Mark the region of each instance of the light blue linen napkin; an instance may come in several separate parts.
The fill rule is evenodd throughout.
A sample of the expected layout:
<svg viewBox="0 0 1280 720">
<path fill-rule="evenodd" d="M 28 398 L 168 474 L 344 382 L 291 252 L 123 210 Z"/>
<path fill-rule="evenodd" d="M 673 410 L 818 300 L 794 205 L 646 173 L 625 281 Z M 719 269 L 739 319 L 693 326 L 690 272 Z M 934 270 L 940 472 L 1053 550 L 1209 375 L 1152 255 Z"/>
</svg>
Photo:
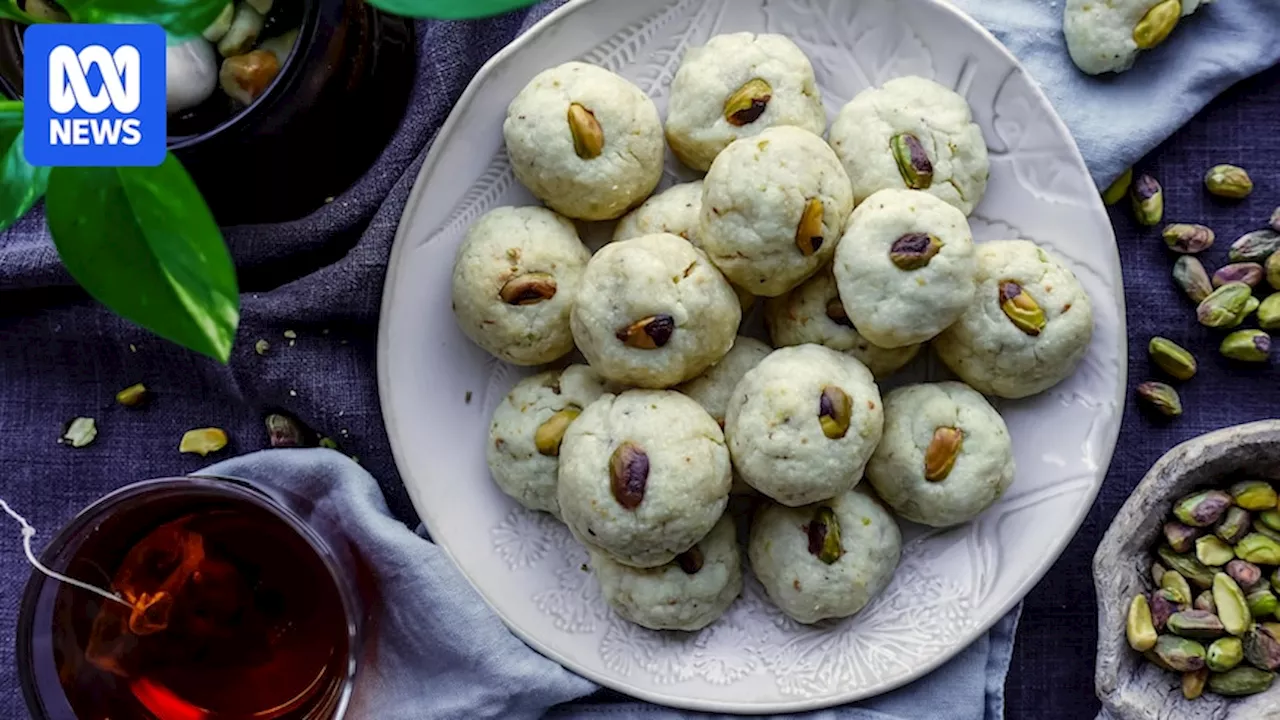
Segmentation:
<svg viewBox="0 0 1280 720">
<path fill-rule="evenodd" d="M 315 501 L 315 513 L 343 527 L 356 552 L 371 569 L 376 595 L 370 603 L 369 631 L 349 718 L 353 720 L 524 719 L 550 714 L 554 717 L 682 717 L 694 715 L 612 697 L 589 697 L 598 687 L 528 648 L 501 623 L 440 548 L 391 517 L 376 481 L 362 467 L 336 451 L 322 449 L 265 450 L 218 463 L 201 472 L 276 486 Z M 1003 690 L 1017 619 L 1016 609 L 981 639 L 933 673 L 911 685 L 857 705 L 804 716 L 861 720 L 993 720 L 1002 716 Z"/>
</svg>

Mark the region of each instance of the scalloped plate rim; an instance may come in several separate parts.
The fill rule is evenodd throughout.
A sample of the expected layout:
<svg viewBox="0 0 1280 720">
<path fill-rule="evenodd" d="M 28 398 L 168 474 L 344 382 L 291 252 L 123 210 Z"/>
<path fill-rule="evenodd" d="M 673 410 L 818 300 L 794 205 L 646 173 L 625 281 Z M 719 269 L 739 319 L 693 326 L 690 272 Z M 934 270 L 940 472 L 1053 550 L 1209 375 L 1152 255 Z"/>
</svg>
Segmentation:
<svg viewBox="0 0 1280 720">
<path fill-rule="evenodd" d="M 516 624 L 491 602 L 466 567 L 458 562 L 444 539 L 434 540 L 474 590 L 516 636 L 539 653 L 587 679 L 632 697 L 670 707 L 705 712 L 764 715 L 825 709 L 890 692 L 928 674 L 950 660 L 984 634 L 1018 604 L 1055 564 L 1084 522 L 1102 486 L 1118 440 L 1126 392 L 1127 366 L 1127 321 L 1123 291 L 1112 298 L 1117 312 L 1118 357 L 1116 361 L 1119 380 L 1113 398 L 1118 415 L 1115 430 L 1105 441 L 1092 487 L 1086 492 L 1087 502 L 1081 503 L 1068 529 L 1050 549 L 1035 572 L 1028 574 L 988 620 L 975 624 L 963 641 L 951 649 L 870 691 L 858 690 L 811 699 L 740 703 L 701 699 L 641 689 L 583 665 L 545 645 Z M 384 408 L 395 391 L 390 385 L 389 340 L 384 330 L 388 325 L 397 292 L 396 270 L 415 246 L 410 236 L 411 209 L 418 206 L 427 189 L 426 179 L 439 161 L 444 146 L 440 141 L 451 137 L 466 107 L 480 91 L 488 75 L 511 60 L 520 49 L 536 40 L 564 17 L 610 0 L 567 0 L 486 61 L 467 85 L 435 137 L 406 200 L 388 262 L 379 317 L 377 360 L 379 397 Z M 1067 138 L 1072 160 L 1081 168 L 1087 167 L 1076 142 L 1037 81 L 1027 73 L 1020 61 L 982 25 L 946 0 L 914 0 L 934 6 L 974 30 L 1010 62 L 1014 72 L 1025 74 L 1035 97 L 1041 101 L 1060 134 Z M 403 478 L 415 475 L 400 446 L 397 422 L 392 413 L 382 413 L 394 461 Z M 402 481 L 421 520 L 430 533 L 432 515 L 420 484 Z M 1108 222 L 1110 238 L 1108 264 L 1116 268 L 1118 281 L 1123 282 L 1117 243 Z M 1095 212 L 1107 213 L 1099 195 L 1094 194 L 1090 201 Z"/>
</svg>

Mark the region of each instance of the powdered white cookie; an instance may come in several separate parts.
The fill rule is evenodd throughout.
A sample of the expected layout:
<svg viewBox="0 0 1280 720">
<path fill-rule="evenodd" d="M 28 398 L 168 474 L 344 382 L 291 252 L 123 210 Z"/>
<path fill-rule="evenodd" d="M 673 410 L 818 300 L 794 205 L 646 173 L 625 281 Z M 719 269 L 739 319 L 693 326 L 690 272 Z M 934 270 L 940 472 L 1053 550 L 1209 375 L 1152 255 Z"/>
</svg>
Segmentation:
<svg viewBox="0 0 1280 720">
<path fill-rule="evenodd" d="M 553 370 L 534 375 L 519 382 L 495 409 L 491 424 L 486 455 L 491 473 L 498 487 L 525 507 L 559 516 L 557 493 L 558 456 L 564 433 L 585 407 L 600 397 L 606 390 L 604 380 L 586 365 L 572 365 L 562 370 Z"/>
<path fill-rule="evenodd" d="M 725 514 L 709 534 L 670 563 L 658 567 L 641 569 L 618 563 L 602 553 L 591 552 L 591 565 L 605 600 L 623 618 L 650 629 L 695 631 L 707 626 L 725 612 L 742 591 L 741 562 L 733 520 Z"/>
<path fill-rule="evenodd" d="M 737 336 L 732 348 L 724 358 L 701 375 L 675 388 L 696 401 L 723 427 L 727 408 L 735 388 L 746 373 L 755 367 L 774 350 L 767 345 L 751 337 Z"/>
<path fill-rule="evenodd" d="M 860 479 L 864 467 L 882 434 L 883 413 L 879 391 L 869 370 L 853 357 L 813 344 L 777 349 L 743 377 L 728 404 L 725 421 L 725 434 L 736 470 L 749 485 L 784 505 L 797 506 L 832 497 L 852 488 Z"/>
<path fill-rule="evenodd" d="M 1108 0 L 1102 3 L 1091 0 L 1067 0 L 1064 7 L 1064 33 L 1071 59 L 1082 71 L 1094 75 L 1109 72 L 1121 72 L 1130 68 L 1141 50 L 1150 49 L 1161 43 L 1176 26 L 1180 18 L 1192 14 L 1201 6 L 1208 4 L 1208 0 L 1137 0 Z"/>
<path fill-rule="evenodd" d="M 582 277 L 581 288 L 571 316 L 573 338 L 593 368 L 606 378 L 627 385 L 655 388 L 668 387 L 695 377 L 720 360 L 731 349 L 741 317 L 740 303 L 729 284 L 702 252 L 677 235 L 657 234 L 608 244 L 592 257 Z"/>
<path fill-rule="evenodd" d="M 678 235 L 688 241 L 696 247 L 700 247 L 698 232 L 703 184 L 701 180 L 693 182 L 678 184 L 650 197 L 640 206 L 623 217 L 616 225 L 612 240 L 616 242 L 654 234 L 671 234 Z"/>
<path fill-rule="evenodd" d="M 858 613 L 889 584 L 899 561 L 901 549 L 901 533 L 896 521 L 877 501 L 860 489 L 855 489 L 818 504 L 793 508 L 769 503 L 757 513 L 751 528 L 748 552 L 752 569 L 772 602 L 787 615 L 801 623 L 815 623 L 823 619 L 846 617 Z"/>
<path fill-rule="evenodd" d="M 499 207 L 484 215 L 471 227 L 456 256 L 452 277 L 452 306 L 460 328 L 476 344 L 505 361 L 520 365 L 536 365 L 550 362 L 568 353 L 574 346 L 568 320 L 580 280 L 590 255 L 571 222 L 551 211 L 538 207 Z"/>
<path fill-rule="evenodd" d="M 514 174 L 530 191 L 550 207 L 566 216 L 586 220 L 604 220 L 618 217 L 652 193 L 661 177 L 664 151 L 661 122 L 655 104 L 638 87 L 610 71 L 580 62 L 569 62 L 537 74 L 511 102 L 502 128 Z"/>
<path fill-rule="evenodd" d="M 796 127 L 776 127 L 729 145 L 716 159 L 704 181 L 700 231 L 701 246 L 729 280 L 756 295 L 770 297 L 780 295 L 810 276 L 829 260 L 854 204 L 848 178 L 832 150 L 816 135 Z"/>
<path fill-rule="evenodd" d="M 835 279 L 829 268 L 822 271 L 784 295 L 769 299 L 765 304 L 765 318 L 774 346 L 782 347 L 812 343 L 850 354 L 868 367 L 877 379 L 885 378 L 903 367 L 917 355 L 921 347 L 919 344 L 890 349 L 880 348 L 859 334 L 849 319 L 839 296 Z"/>
<path fill-rule="evenodd" d="M 872 343 L 888 349 L 924 343 L 957 320 L 972 303 L 975 290 L 976 262 L 970 228 L 963 212 L 929 194 L 914 190 L 883 190 L 870 196 L 853 212 L 832 264 L 845 310 L 859 333 Z"/>
<path fill-rule="evenodd" d="M 730 460 L 719 425 L 693 400 L 675 391 L 631 390 L 618 395 L 606 394 L 586 408 L 566 432 L 561 446 L 558 497 L 562 518 L 577 539 L 590 549 L 606 553 L 621 563 L 637 567 L 654 567 L 668 563 L 706 536 L 725 511 L 730 483 Z"/>
<path fill-rule="evenodd" d="M 972 520 L 998 499 L 1013 481 L 1015 467 L 1010 437 L 1003 419 L 981 394 L 960 382 L 909 385 L 888 393 L 884 398 L 885 425 L 883 438 L 867 466 L 865 475 L 881 498 L 906 520 L 943 528 Z"/>
<path fill-rule="evenodd" d="M 861 92 L 843 108 L 831 128 L 829 140 L 848 173 L 858 203 L 882 189 L 921 189 L 960 209 L 967 217 L 980 202 L 985 192 L 989 170 L 988 152 L 980 129 L 972 120 L 971 108 L 962 96 L 935 82 L 920 77 L 910 76 L 890 80 L 881 87 Z"/>
<path fill-rule="evenodd" d="M 774 34 L 744 33 L 713 36 L 706 45 L 688 50 L 672 82 L 666 128 L 667 138 L 676 156 L 692 169 L 706 171 L 720 152 L 735 140 L 756 135 L 769 127 L 792 125 L 820 135 L 826 128 L 826 116 L 812 66 L 806 56 L 788 37 Z"/>
<path fill-rule="evenodd" d="M 1021 398 L 1046 390 L 1072 374 L 1087 352 L 1094 328 L 1091 301 L 1071 271 L 1046 251 L 1025 240 L 985 242 L 977 246 L 978 288 L 975 301 L 959 320 L 935 339 L 933 345 L 940 359 L 965 382 L 984 394 L 1010 398 Z"/>
</svg>

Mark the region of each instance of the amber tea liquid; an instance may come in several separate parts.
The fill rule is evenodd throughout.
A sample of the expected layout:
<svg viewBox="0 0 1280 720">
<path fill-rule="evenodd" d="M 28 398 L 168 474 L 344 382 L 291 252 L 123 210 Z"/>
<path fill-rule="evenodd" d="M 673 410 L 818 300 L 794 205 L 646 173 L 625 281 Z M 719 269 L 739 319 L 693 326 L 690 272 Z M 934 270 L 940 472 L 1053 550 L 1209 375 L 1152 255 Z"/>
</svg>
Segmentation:
<svg viewBox="0 0 1280 720">
<path fill-rule="evenodd" d="M 119 593 L 130 605 L 126 607 L 64 584 L 57 592 L 53 613 L 54 656 L 60 683 L 77 718 L 84 720 L 238 720 L 257 719 L 320 720 L 331 717 L 348 670 L 348 625 L 341 596 L 327 568 L 310 545 L 289 525 L 267 510 L 243 500 L 215 498 L 160 518 L 137 512 L 110 518 L 100 525 L 68 565 L 68 574 Z"/>
</svg>

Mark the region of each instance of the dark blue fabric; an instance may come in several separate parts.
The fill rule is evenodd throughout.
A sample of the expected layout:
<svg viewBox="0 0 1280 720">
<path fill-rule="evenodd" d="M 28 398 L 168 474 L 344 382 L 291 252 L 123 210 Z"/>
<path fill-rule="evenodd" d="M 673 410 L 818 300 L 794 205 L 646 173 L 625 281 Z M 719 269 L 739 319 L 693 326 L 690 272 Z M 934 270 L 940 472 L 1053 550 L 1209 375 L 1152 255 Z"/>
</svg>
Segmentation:
<svg viewBox="0 0 1280 720">
<path fill-rule="evenodd" d="M 241 328 L 231 365 L 223 368 L 147 335 L 90 303 L 60 267 L 40 218 L 34 215 L 0 238 L 0 494 L 24 512 L 46 539 L 78 510 L 110 489 L 137 479 L 192 472 L 213 460 L 266 447 L 261 417 L 275 408 L 286 409 L 335 440 L 376 476 L 396 517 L 412 522 L 415 518 L 391 459 L 379 412 L 374 374 L 377 312 L 390 242 L 425 147 L 478 66 L 547 8 L 531 11 L 485 22 L 419 25 L 420 62 L 409 116 L 381 160 L 355 188 L 309 218 L 283 226 L 237 228 L 227 231 L 243 287 Z M 1124 211 L 1116 216 L 1128 295 L 1133 381 L 1146 374 L 1145 341 L 1157 330 L 1189 345 L 1201 358 L 1202 373 L 1186 387 L 1187 416 L 1173 425 L 1157 426 L 1129 411 L 1111 473 L 1094 512 L 1059 564 L 1028 600 L 1008 688 L 1009 718 L 1087 718 L 1095 712 L 1092 683 L 1095 623 L 1089 562 L 1106 524 L 1151 462 L 1175 442 L 1210 429 L 1272 415 L 1280 400 L 1273 374 L 1229 366 L 1215 356 L 1216 335 L 1200 331 L 1168 280 L 1171 261 L 1153 230 L 1136 231 Z M 1157 152 L 1150 165 L 1165 183 L 1170 218 L 1210 222 L 1223 238 L 1210 255 L 1217 264 L 1232 238 L 1260 223 L 1280 199 L 1280 71 L 1272 70 L 1235 91 Z M 21 586 L 28 574 L 13 528 L 10 540 L 0 530 L 0 718 L 26 717 L 16 685 L 12 637 Z M 1248 202 L 1230 207 L 1205 199 L 1198 181 L 1205 168 L 1223 161 L 1239 161 L 1252 169 L 1260 188 Z M 208 426 L 226 428 L 232 445 L 215 459 L 177 454 L 178 440 L 186 429 Z M 92 416 L 100 430 L 95 444 L 78 450 L 56 443 L 65 423 L 76 416 Z M 112 402 L 116 390 L 144 381 L 156 396 L 146 408 L 125 409 Z M 255 355 L 253 344 L 261 337 L 272 344 L 266 356 Z M 297 332 L 292 345 L 282 334 Z"/>
</svg>

